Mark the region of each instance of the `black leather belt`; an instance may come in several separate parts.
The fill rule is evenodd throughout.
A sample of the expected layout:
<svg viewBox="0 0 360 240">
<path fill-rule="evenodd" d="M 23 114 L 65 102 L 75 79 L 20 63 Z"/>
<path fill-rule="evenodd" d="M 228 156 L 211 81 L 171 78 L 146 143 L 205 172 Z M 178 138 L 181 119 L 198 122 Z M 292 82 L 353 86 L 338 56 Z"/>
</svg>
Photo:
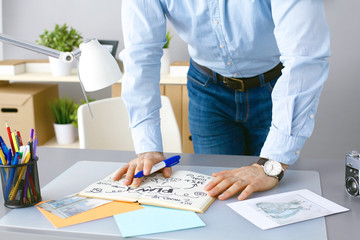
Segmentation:
<svg viewBox="0 0 360 240">
<path fill-rule="evenodd" d="M 221 75 L 216 73 L 217 80 L 223 82 L 226 86 L 230 88 L 238 91 L 243 92 L 250 88 L 257 87 L 261 84 L 259 75 L 257 76 L 246 78 L 241 78 L 225 77 Z M 279 64 L 272 69 L 264 73 L 263 72 L 264 78 L 264 82 L 268 82 L 277 78 L 281 76 L 281 71 L 283 67 L 282 63 L 280 62 Z M 213 74 L 213 71 L 209 69 L 194 62 L 193 61 L 194 64 L 208 74 L 211 75 Z"/>
</svg>

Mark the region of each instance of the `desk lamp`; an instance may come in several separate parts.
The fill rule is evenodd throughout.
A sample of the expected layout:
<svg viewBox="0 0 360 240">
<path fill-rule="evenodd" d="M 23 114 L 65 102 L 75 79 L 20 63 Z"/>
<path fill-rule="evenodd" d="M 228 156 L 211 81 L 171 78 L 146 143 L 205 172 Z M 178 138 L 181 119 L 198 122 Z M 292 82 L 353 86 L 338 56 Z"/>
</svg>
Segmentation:
<svg viewBox="0 0 360 240">
<path fill-rule="evenodd" d="M 93 116 L 85 91 L 90 91 L 88 92 L 99 90 L 112 85 L 120 79 L 122 75 L 119 67 L 116 61 L 109 51 L 99 43 L 97 39 L 90 39 L 85 41 L 80 44 L 79 49 L 77 49 L 72 52 L 64 52 L 33 43 L 17 39 L 4 34 L 0 34 L 0 41 L 23 48 L 49 56 L 59 59 L 65 62 L 70 63 L 77 59 L 77 71 L 82 91 L 86 100 L 91 116 Z"/>
</svg>

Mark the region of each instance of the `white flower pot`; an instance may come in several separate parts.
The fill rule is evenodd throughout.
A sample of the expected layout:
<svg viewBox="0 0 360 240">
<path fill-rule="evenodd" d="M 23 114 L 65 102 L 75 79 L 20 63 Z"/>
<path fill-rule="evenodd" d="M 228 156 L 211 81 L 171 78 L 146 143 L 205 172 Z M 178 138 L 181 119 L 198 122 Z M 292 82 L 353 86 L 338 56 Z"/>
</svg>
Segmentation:
<svg viewBox="0 0 360 240">
<path fill-rule="evenodd" d="M 72 65 L 72 63 L 67 63 L 59 59 L 51 57 L 49 57 L 51 72 L 53 76 L 66 76 L 71 75 Z"/>
<path fill-rule="evenodd" d="M 58 124 L 54 123 L 54 128 L 57 142 L 61 145 L 71 144 L 71 143 L 75 142 L 76 136 L 76 131 L 75 127 L 71 124 Z"/>
<path fill-rule="evenodd" d="M 161 74 L 168 74 L 170 70 L 170 52 L 169 48 L 164 48 L 163 51 L 163 55 L 161 59 Z"/>
</svg>

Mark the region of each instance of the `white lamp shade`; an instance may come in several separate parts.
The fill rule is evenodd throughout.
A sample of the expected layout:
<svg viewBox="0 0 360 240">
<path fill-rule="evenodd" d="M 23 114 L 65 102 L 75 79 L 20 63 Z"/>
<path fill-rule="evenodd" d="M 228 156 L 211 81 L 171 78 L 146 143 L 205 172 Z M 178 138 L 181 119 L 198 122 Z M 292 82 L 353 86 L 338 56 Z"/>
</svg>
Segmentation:
<svg viewBox="0 0 360 240">
<path fill-rule="evenodd" d="M 79 65 L 78 69 L 80 78 L 85 90 L 89 92 L 99 90 L 109 86 L 120 80 L 122 75 L 119 67 L 116 61 L 109 51 L 99 43 L 96 39 L 92 39 L 87 42 L 81 43 L 79 47 L 81 51 L 81 55 L 79 58 Z"/>
</svg>

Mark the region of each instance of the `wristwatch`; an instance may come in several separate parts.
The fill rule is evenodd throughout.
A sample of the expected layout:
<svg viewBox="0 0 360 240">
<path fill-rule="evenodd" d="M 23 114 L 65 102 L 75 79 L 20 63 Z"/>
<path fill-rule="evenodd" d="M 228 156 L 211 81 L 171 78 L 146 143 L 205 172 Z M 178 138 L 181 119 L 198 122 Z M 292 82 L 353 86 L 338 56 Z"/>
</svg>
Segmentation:
<svg viewBox="0 0 360 240">
<path fill-rule="evenodd" d="M 258 162 L 256 163 L 262 166 L 266 175 L 277 178 L 279 182 L 281 180 L 284 174 L 284 170 L 282 167 L 281 163 L 277 161 L 264 158 L 260 158 Z"/>
</svg>

